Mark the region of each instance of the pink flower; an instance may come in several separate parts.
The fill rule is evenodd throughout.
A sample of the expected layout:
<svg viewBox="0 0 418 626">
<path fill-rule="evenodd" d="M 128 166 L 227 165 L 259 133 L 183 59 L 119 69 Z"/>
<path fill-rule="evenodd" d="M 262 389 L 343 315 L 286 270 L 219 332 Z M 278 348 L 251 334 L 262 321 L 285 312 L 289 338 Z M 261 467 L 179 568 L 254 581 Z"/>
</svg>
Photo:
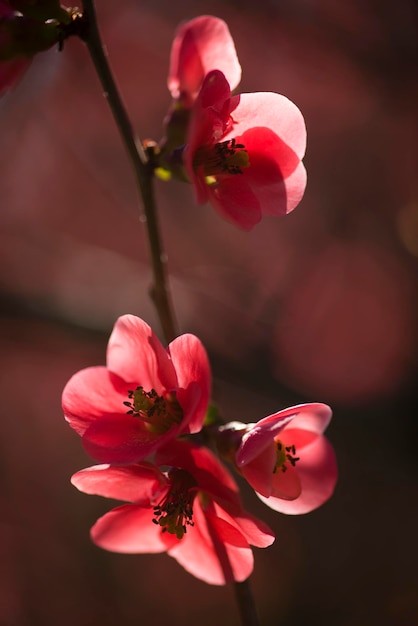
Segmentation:
<svg viewBox="0 0 418 626">
<path fill-rule="evenodd" d="M 166 450 L 158 453 L 158 462 L 171 466 L 165 474 L 149 463 L 121 466 L 100 465 L 88 468 L 77 473 L 72 477 L 72 482 L 80 491 L 130 502 L 112 510 L 97 521 L 91 531 L 92 540 L 99 546 L 110 551 L 126 553 L 151 553 L 166 552 L 180 563 L 188 572 L 207 583 L 221 585 L 228 582 L 246 580 L 253 568 L 253 555 L 250 546 L 266 547 L 274 541 L 274 535 L 266 525 L 244 511 L 239 498 L 237 486 L 229 474 L 208 449 L 199 447 L 185 441 L 171 442 Z"/>
<path fill-rule="evenodd" d="M 276 511 L 288 514 L 302 514 L 314 510 L 331 497 L 337 480 L 337 469 L 335 456 L 332 446 L 322 434 L 331 419 L 332 413 L 328 405 L 314 403 L 294 406 L 267 417 L 257 423 L 247 426 L 236 454 L 236 465 L 263 502 Z"/>
<path fill-rule="evenodd" d="M 175 339 L 165 350 L 151 328 L 140 318 L 126 314 L 117 320 L 108 344 L 107 355 L 107 366 L 91 367 L 76 373 L 68 382 L 63 392 L 63 407 L 65 416 L 70 425 L 83 439 L 83 444 L 87 452 L 99 462 L 128 463 L 142 460 L 153 452 L 161 445 L 181 434 L 197 432 L 201 429 L 208 405 L 211 380 L 210 369 L 206 353 L 200 341 L 189 333 Z"/>
<path fill-rule="evenodd" d="M 207 75 L 193 107 L 185 151 L 185 168 L 190 179 L 195 185 L 196 199 L 199 204 L 209 201 L 227 220 L 246 230 L 250 229 L 261 220 L 262 215 L 283 215 L 293 210 L 302 198 L 306 184 L 306 172 L 301 160 L 305 153 L 306 131 L 302 114 L 294 104 L 282 95 L 271 93 L 256 93 L 231 96 L 230 86 L 222 72 L 214 70 Z"/>
<path fill-rule="evenodd" d="M 224 73 L 233 89 L 239 84 L 241 77 L 241 68 L 237 56 L 233 40 L 225 22 L 219 18 L 204 15 L 184 23 L 177 29 L 172 46 L 168 79 L 168 87 L 174 99 L 179 100 L 187 107 L 191 105 L 197 94 L 207 73 L 215 69 L 219 69 Z"/>
</svg>

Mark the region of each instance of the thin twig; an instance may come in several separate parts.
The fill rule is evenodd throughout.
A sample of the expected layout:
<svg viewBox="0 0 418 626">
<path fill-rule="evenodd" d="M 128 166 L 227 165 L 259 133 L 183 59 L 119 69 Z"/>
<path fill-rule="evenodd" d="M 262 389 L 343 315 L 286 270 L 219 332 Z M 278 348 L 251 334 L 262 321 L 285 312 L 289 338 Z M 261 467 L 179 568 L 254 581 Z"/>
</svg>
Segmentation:
<svg viewBox="0 0 418 626">
<path fill-rule="evenodd" d="M 83 0 L 84 10 L 82 17 L 83 26 L 80 30 L 80 36 L 86 43 L 102 86 L 104 94 L 108 102 L 134 170 L 144 210 L 143 219 L 146 225 L 150 250 L 153 278 L 153 284 L 150 290 L 150 294 L 156 307 L 166 342 L 172 341 L 178 334 L 177 326 L 168 287 L 167 268 L 167 259 L 162 247 L 155 201 L 153 171 L 141 142 L 135 139 L 132 127 L 110 69 L 105 50 L 102 43 L 98 27 L 94 0 Z"/>
<path fill-rule="evenodd" d="M 259 626 L 259 621 L 256 609 L 256 607 L 249 579 L 242 582 L 235 582 L 234 585 L 235 594 L 240 613 L 242 626 Z"/>
</svg>

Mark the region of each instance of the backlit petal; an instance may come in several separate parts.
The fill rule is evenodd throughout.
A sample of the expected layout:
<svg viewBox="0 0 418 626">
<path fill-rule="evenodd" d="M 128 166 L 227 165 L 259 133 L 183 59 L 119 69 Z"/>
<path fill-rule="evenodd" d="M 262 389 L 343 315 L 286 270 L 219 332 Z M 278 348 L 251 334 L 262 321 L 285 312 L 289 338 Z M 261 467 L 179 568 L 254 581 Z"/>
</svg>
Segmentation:
<svg viewBox="0 0 418 626">
<path fill-rule="evenodd" d="M 172 535 L 161 532 L 161 527 L 152 522 L 153 516 L 152 508 L 129 504 L 114 509 L 97 520 L 91 531 L 91 538 L 95 544 L 109 551 L 121 553 L 157 553 L 166 551 L 168 547 L 176 543 L 177 539 Z"/>
<path fill-rule="evenodd" d="M 142 504 L 148 506 L 156 502 L 167 489 L 167 479 L 158 469 L 150 463 L 144 463 L 136 465 L 122 466 L 100 465 L 89 467 L 74 474 L 71 479 L 72 484 L 81 492 L 91 495 L 98 495 L 109 498 Z"/>
<path fill-rule="evenodd" d="M 178 387 L 177 397 L 183 409 L 188 427 L 188 431 L 192 433 L 197 432 L 201 429 L 208 405 L 211 387 L 211 371 L 206 351 L 198 338 L 190 334 L 185 334 L 172 341 L 168 348 L 171 359 L 177 375 Z"/>
<path fill-rule="evenodd" d="M 286 144 L 295 152 L 299 159 L 303 158 L 306 148 L 306 129 L 303 116 L 298 107 L 285 96 L 269 92 L 241 94 L 237 106 L 232 115 L 234 122 L 233 127 L 225 138 L 226 139 L 242 135 L 246 131 L 255 127 L 266 127 L 270 129 Z"/>
<path fill-rule="evenodd" d="M 128 385 L 120 378 L 103 367 L 91 367 L 81 370 L 72 376 L 63 390 L 62 403 L 65 417 L 71 426 L 78 434 L 83 435 L 87 428 L 99 418 L 105 415 L 123 414 L 127 412 L 123 402 L 127 399 Z"/>
<path fill-rule="evenodd" d="M 194 511 L 195 526 L 187 530 L 186 537 L 170 550 L 169 555 L 173 557 L 190 573 L 196 577 L 210 584 L 221 585 L 235 581 L 243 581 L 251 574 L 253 567 L 253 554 L 247 542 L 241 533 L 227 522 L 217 517 L 213 512 L 203 511 L 199 503 L 195 504 Z"/>
<path fill-rule="evenodd" d="M 117 320 L 108 343 L 107 358 L 107 366 L 109 370 L 117 374 L 127 382 L 134 383 L 143 386 L 146 391 L 154 388 L 159 395 L 166 389 L 173 389 L 178 385 L 174 369 L 168 354 L 151 328 L 141 319 L 132 315 L 124 315 Z"/>
<path fill-rule="evenodd" d="M 177 98 L 185 92 L 192 97 L 197 93 L 206 75 L 212 70 L 217 69 L 222 71 L 228 79 L 232 89 L 238 85 L 241 77 L 241 68 L 237 56 L 233 40 L 226 24 L 223 20 L 210 16 L 200 16 L 183 24 L 177 29 L 171 52 L 168 82 L 168 87 L 173 97 Z"/>
<path fill-rule="evenodd" d="M 267 498 L 259 496 L 264 503 L 271 508 L 277 511 L 288 514 L 302 514 L 307 513 L 319 507 L 330 498 L 334 490 L 337 478 L 337 468 L 335 456 L 332 446 L 325 437 L 321 436 L 316 438 L 315 442 L 311 445 L 307 446 L 296 466 L 302 489 L 301 494 L 296 500 L 288 501 L 274 497 Z"/>
</svg>

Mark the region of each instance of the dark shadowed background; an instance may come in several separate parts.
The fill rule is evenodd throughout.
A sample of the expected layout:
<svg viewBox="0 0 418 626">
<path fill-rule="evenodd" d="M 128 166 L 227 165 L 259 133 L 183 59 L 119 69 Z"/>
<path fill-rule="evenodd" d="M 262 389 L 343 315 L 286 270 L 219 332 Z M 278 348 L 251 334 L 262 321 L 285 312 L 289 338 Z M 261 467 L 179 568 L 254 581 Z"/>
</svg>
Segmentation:
<svg viewBox="0 0 418 626">
<path fill-rule="evenodd" d="M 308 129 L 308 187 L 302 204 L 287 218 L 267 218 L 250 233 L 241 232 L 218 217 L 209 206 L 195 207 L 191 188 L 180 183 L 156 184 L 176 308 L 182 331 L 198 333 L 210 353 L 215 379 L 214 395 L 228 420 L 255 421 L 281 408 L 304 401 L 323 401 L 334 407 L 334 418 L 327 432 L 336 449 L 341 474 L 334 498 L 316 512 L 294 519 L 269 510 L 243 485 L 245 505 L 274 528 L 278 539 L 270 549 L 256 550 L 253 586 L 263 626 L 412 626 L 418 623 L 417 474 L 417 258 L 418 252 L 417 151 L 416 15 L 412 0 L 275 0 L 171 3 L 162 0 L 98 1 L 101 28 L 118 82 L 139 137 L 161 138 L 162 121 L 170 102 L 165 82 L 172 36 L 178 22 L 207 12 L 226 19 L 244 71 L 240 91 L 273 91 L 285 94 L 303 110 Z M 64 384 L 77 369 L 104 362 L 107 340 L 115 319 L 125 313 L 138 314 L 158 330 L 158 322 L 147 295 L 150 278 L 147 244 L 139 217 L 134 177 L 83 43 L 68 40 L 61 55 L 55 49 L 36 58 L 20 85 L 0 102 L 0 221 L 1 359 L 0 626 L 41 626 L 238 625 L 232 589 L 208 586 L 191 577 L 167 555 L 126 556 L 104 552 L 90 543 L 88 531 L 96 518 L 110 508 L 112 502 L 78 493 L 69 483 L 70 474 L 92 463 L 62 417 L 60 398 Z"/>
</svg>

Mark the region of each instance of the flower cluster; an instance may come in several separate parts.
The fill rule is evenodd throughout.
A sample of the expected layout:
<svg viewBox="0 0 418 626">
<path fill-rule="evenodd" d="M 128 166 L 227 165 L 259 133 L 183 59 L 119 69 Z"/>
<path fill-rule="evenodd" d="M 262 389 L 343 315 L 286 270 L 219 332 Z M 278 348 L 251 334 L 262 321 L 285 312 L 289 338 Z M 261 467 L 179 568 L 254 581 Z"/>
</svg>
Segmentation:
<svg viewBox="0 0 418 626">
<path fill-rule="evenodd" d="M 231 93 L 240 83 L 241 69 L 233 40 L 226 24 L 220 19 L 210 16 L 200 16 L 180 26 L 175 36 L 171 52 L 168 83 L 173 102 L 164 121 L 165 133 L 153 156 L 154 172 L 162 178 L 174 176 L 193 184 L 197 204 L 209 202 L 223 218 L 244 230 L 251 230 L 264 215 L 279 216 L 289 213 L 299 204 L 306 186 L 306 172 L 302 161 L 306 146 L 306 130 L 303 117 L 297 106 L 284 96 L 274 93 L 247 93 L 236 95 Z M 0 96 L 18 81 L 35 54 L 58 43 L 62 47 L 63 40 L 75 33 L 84 38 L 83 17 L 77 10 L 62 7 L 59 0 L 0 0 Z"/>
<path fill-rule="evenodd" d="M 80 491 L 129 502 L 103 515 L 92 528 L 91 535 L 94 542 L 107 550 L 130 553 L 167 552 L 192 574 L 208 583 L 219 584 L 247 579 L 253 568 L 252 546 L 265 547 L 273 542 L 274 534 L 265 524 L 244 510 L 236 482 L 215 454 L 201 442 L 210 438 L 268 506 L 286 513 L 304 513 L 317 507 L 330 497 L 336 481 L 336 466 L 333 450 L 322 434 L 331 416 L 330 408 L 320 404 L 303 405 L 282 411 L 255 424 L 232 423 L 217 427 L 204 425 L 210 398 L 211 375 L 207 355 L 199 339 L 191 334 L 181 335 L 164 348 L 148 324 L 133 315 L 125 315 L 117 320 L 108 345 L 106 366 L 91 367 L 76 373 L 68 382 L 63 393 L 64 414 L 71 427 L 81 436 L 86 451 L 100 464 L 78 472 L 71 479 Z M 207 431 L 204 440 L 199 437 L 202 429 Z"/>
<path fill-rule="evenodd" d="M 292 514 L 308 513 L 330 498 L 336 483 L 337 470 L 333 449 L 323 435 L 332 415 L 326 404 L 306 404 L 286 409 L 253 424 L 212 422 L 208 417 L 211 382 L 211 373 L 206 352 L 198 338 L 190 334 L 180 335 L 165 349 L 148 324 L 131 314 L 118 318 L 108 344 L 106 366 L 86 368 L 72 376 L 63 392 L 63 410 L 68 423 L 81 437 L 85 449 L 99 464 L 76 473 L 71 480 L 80 491 L 126 502 L 100 518 L 90 531 L 94 543 L 108 550 L 127 553 L 166 552 L 193 575 L 213 585 L 246 580 L 253 568 L 252 546 L 265 547 L 274 542 L 274 532 L 244 509 L 237 484 L 222 462 L 227 460 L 235 471 L 247 480 L 261 500 L 274 510 Z M 153 154 L 155 173 L 179 176 L 194 184 L 197 203 L 209 201 L 224 218 L 244 229 L 250 229 L 265 215 L 282 215 L 292 210 L 302 198 L 307 176 L 301 160 L 305 152 L 306 134 L 303 118 L 296 106 L 283 96 L 273 93 L 231 94 L 240 81 L 241 69 L 229 30 L 222 20 L 204 15 L 181 26 L 177 32 L 171 54 L 168 84 L 173 100 L 165 121 L 165 136 Z"/>
<path fill-rule="evenodd" d="M 301 200 L 306 186 L 306 171 L 302 162 L 306 146 L 306 130 L 302 113 L 286 96 L 273 93 L 231 94 L 240 81 L 241 71 L 234 44 L 226 24 L 217 18 L 203 15 L 178 28 L 172 49 L 168 85 L 174 101 L 166 120 L 166 135 L 161 144 L 161 163 L 175 175 L 183 176 L 193 183 L 198 205 L 208 201 L 227 220 L 245 230 L 253 228 L 264 215 L 283 215 L 293 210 Z"/>
</svg>

